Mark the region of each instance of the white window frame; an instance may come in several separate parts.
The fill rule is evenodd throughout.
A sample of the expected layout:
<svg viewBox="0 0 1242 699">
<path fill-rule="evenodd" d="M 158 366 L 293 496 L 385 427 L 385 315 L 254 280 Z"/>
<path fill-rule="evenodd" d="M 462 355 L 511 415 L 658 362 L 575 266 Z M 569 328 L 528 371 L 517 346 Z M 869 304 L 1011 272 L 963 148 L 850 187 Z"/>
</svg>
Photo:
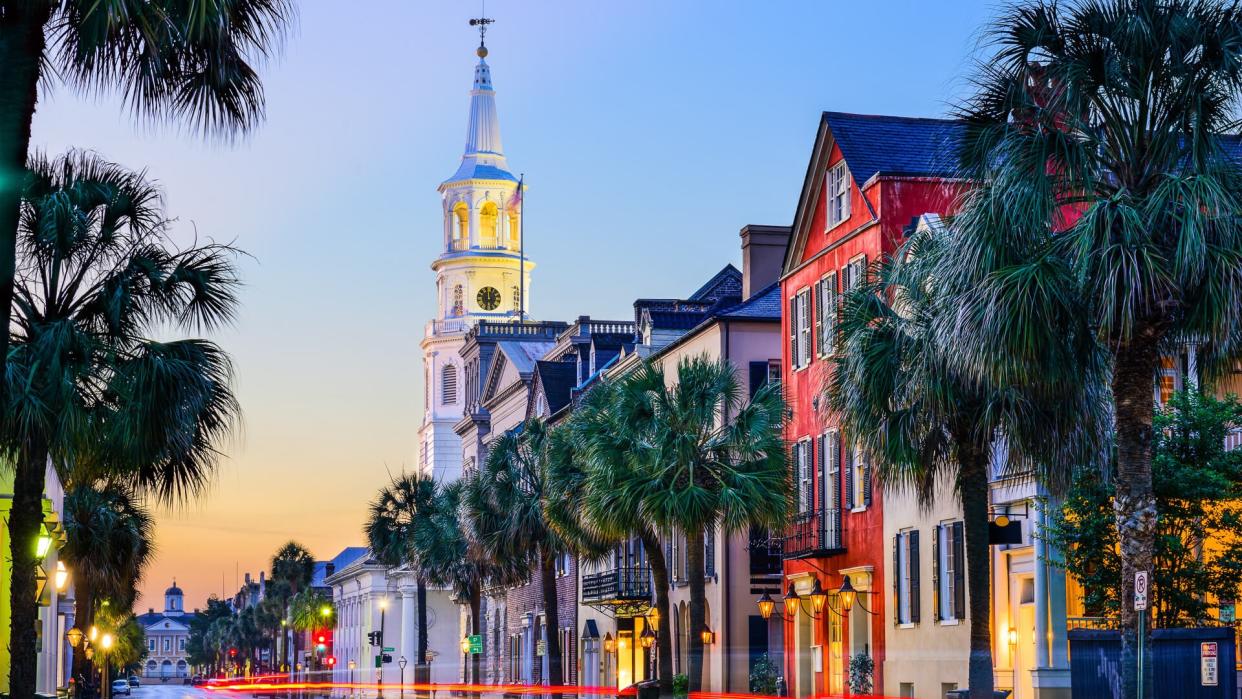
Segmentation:
<svg viewBox="0 0 1242 699">
<path fill-rule="evenodd" d="M 810 287 L 803 287 L 796 292 L 792 299 L 792 315 L 790 319 L 791 335 L 791 362 L 794 372 L 809 367 L 811 356 L 810 346 L 811 336 L 811 312 L 810 303 L 811 291 Z"/>
<path fill-rule="evenodd" d="M 795 443 L 795 466 L 797 473 L 798 514 L 805 515 L 813 513 L 814 505 L 813 477 L 812 473 L 813 465 L 813 457 L 810 438 L 803 437 Z"/>
<path fill-rule="evenodd" d="M 835 353 L 835 330 L 839 298 L 838 283 L 838 275 L 836 271 L 831 271 L 821 277 L 816 286 L 817 315 L 816 320 L 817 335 L 816 342 L 816 355 L 822 358 L 830 356 Z"/>
<path fill-rule="evenodd" d="M 847 261 L 846 265 L 841 271 L 841 293 L 843 294 L 857 287 L 864 281 L 866 273 L 866 254 L 860 254 Z"/>
<path fill-rule="evenodd" d="M 824 531 L 833 544 L 839 544 L 842 539 L 840 530 L 841 522 L 841 508 L 843 501 L 841 495 L 840 431 L 836 428 L 831 428 L 825 432 L 820 441 L 823 454 L 820 460 L 822 467 L 820 490 L 821 499 L 821 511 L 824 518 Z"/>
<path fill-rule="evenodd" d="M 853 490 L 852 497 L 853 505 L 851 512 L 865 511 L 868 507 L 867 496 L 866 472 L 867 468 L 865 452 L 861 445 L 856 444 L 853 449 L 853 458 L 850 466 L 852 470 L 852 484 Z"/>
<path fill-rule="evenodd" d="M 833 229 L 850 218 L 851 211 L 850 190 L 850 179 L 848 167 L 843 159 L 829 168 L 826 174 L 825 190 L 826 214 L 826 231 Z"/>
</svg>

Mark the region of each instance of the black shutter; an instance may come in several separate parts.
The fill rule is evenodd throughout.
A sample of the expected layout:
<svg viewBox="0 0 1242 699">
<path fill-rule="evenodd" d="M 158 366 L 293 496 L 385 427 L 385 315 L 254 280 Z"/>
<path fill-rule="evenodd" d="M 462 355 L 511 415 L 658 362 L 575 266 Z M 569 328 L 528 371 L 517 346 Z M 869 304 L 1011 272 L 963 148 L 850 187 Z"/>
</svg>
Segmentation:
<svg viewBox="0 0 1242 699">
<path fill-rule="evenodd" d="M 835 481 L 833 485 L 835 497 L 835 544 L 834 548 L 842 548 L 844 540 L 843 527 L 844 520 L 842 516 L 843 502 L 843 492 L 841 479 L 842 459 L 842 442 L 839 431 L 833 434 L 833 442 L 832 447 L 836 453 L 836 471 L 833 475 Z"/>
<path fill-rule="evenodd" d="M 855 507 L 854 498 L 854 457 L 853 450 L 843 445 L 843 450 L 844 460 L 843 467 L 845 471 L 845 509 L 851 510 Z"/>
<path fill-rule="evenodd" d="M 749 364 L 749 395 L 752 400 L 758 390 L 764 386 L 767 382 L 769 362 L 765 361 L 751 361 Z"/>
<path fill-rule="evenodd" d="M 967 619 L 965 601 L 965 568 L 966 564 L 964 552 L 963 522 L 954 522 L 952 526 L 953 538 L 953 546 L 952 553 L 954 561 L 954 614 L 957 619 Z"/>
<path fill-rule="evenodd" d="M 814 290 L 814 302 L 812 312 L 813 319 L 815 355 L 819 356 L 823 354 L 822 329 L 823 290 L 825 286 L 823 280 L 815 283 Z"/>
<path fill-rule="evenodd" d="M 871 456 L 869 452 L 864 451 L 861 456 L 863 460 L 863 506 L 870 507 L 872 500 L 872 471 Z"/>
<path fill-rule="evenodd" d="M 932 553 L 933 561 L 932 571 L 933 611 L 933 618 L 938 621 L 944 619 L 940 612 L 941 607 L 940 600 L 940 578 L 942 573 L 940 565 L 940 536 L 942 525 L 937 525 L 932 529 L 933 537 L 933 549 Z"/>
<path fill-rule="evenodd" d="M 797 294 L 794 294 L 789 300 L 790 311 L 789 316 L 790 342 L 790 366 L 795 368 L 799 366 L 799 358 L 797 350 L 797 337 L 798 333 L 797 326 Z"/>
<path fill-rule="evenodd" d="M 915 530 L 908 533 L 909 541 L 909 560 L 908 564 L 910 572 L 910 619 L 912 623 L 919 623 L 920 619 L 921 605 L 919 546 L 919 532 Z"/>
<path fill-rule="evenodd" d="M 714 527 L 706 529 L 704 536 L 705 548 L 705 575 L 712 576 L 716 574 L 715 551 L 715 539 L 716 533 Z"/>
<path fill-rule="evenodd" d="M 901 534 L 896 534 L 893 540 L 893 600 L 892 602 L 894 611 L 893 617 L 895 626 L 902 624 L 900 603 L 901 591 L 901 579 L 900 560 Z"/>
</svg>

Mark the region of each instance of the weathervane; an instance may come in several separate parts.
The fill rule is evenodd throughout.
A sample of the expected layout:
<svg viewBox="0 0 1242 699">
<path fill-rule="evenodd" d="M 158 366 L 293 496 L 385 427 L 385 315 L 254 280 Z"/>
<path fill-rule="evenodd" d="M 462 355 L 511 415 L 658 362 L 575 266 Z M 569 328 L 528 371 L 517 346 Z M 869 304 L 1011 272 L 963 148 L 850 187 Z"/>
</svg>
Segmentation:
<svg viewBox="0 0 1242 699">
<path fill-rule="evenodd" d="M 485 35 L 488 25 L 493 24 L 496 20 L 484 16 L 468 20 L 471 27 L 478 27 L 480 35 L 480 45 L 476 53 L 481 59 L 487 56 L 487 50 L 485 46 Z"/>
</svg>

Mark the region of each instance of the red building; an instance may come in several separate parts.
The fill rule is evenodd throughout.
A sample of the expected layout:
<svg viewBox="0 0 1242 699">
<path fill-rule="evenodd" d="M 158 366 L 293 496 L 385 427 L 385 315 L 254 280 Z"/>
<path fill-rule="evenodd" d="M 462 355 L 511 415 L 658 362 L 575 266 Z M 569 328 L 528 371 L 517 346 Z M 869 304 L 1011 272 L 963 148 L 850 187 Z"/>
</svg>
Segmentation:
<svg viewBox="0 0 1242 699">
<path fill-rule="evenodd" d="M 953 151 L 963 126 L 956 121 L 823 113 L 798 204 L 781 280 L 784 317 L 783 383 L 792 414 L 786 434 L 793 450 L 798 516 L 784 539 L 784 582 L 801 600 L 776 599 L 776 613 L 786 613 L 785 670 L 790 695 L 800 697 L 842 693 L 849 688 L 850 658 L 865 654 L 874 662 L 873 691 L 882 695 L 885 655 L 886 605 L 891 604 L 892 584 L 884 579 L 884 557 L 893 555 L 883 533 L 884 502 L 868 455 L 855 448 L 851 436 L 839 430 L 839 418 L 827 409 L 823 391 L 830 370 L 837 299 L 864 278 L 868 265 L 899 247 L 912 221 L 923 213 L 949 213 L 955 194 Z M 841 594 L 846 577 L 858 595 Z"/>
</svg>

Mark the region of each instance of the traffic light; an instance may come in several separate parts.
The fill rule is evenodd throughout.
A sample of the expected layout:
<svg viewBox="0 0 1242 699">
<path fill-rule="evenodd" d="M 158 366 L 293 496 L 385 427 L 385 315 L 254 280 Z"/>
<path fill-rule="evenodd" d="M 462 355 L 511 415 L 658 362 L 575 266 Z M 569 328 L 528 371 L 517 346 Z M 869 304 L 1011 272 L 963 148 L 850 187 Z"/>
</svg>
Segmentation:
<svg viewBox="0 0 1242 699">
<path fill-rule="evenodd" d="M 333 656 L 329 656 L 325 659 L 325 663 L 330 667 L 335 666 L 337 659 Z"/>
<path fill-rule="evenodd" d="M 237 653 L 237 649 L 235 648 L 231 648 L 230 647 L 229 652 L 230 657 L 236 657 Z"/>
<path fill-rule="evenodd" d="M 378 630 L 368 633 L 369 645 L 374 646 L 380 646 L 382 642 L 381 638 L 381 634 Z"/>
</svg>

